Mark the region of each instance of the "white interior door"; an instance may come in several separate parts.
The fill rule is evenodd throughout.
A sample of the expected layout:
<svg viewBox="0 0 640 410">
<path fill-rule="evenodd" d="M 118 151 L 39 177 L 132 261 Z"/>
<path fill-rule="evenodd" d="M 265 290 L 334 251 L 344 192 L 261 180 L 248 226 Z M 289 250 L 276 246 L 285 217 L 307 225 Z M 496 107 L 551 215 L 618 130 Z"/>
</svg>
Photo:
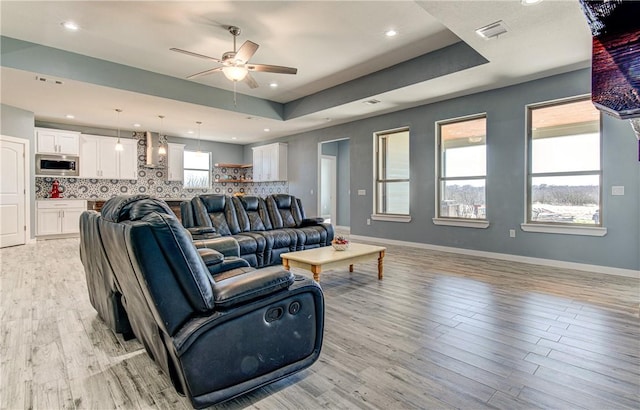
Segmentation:
<svg viewBox="0 0 640 410">
<path fill-rule="evenodd" d="M 0 138 L 0 247 L 4 247 L 25 244 L 26 239 L 25 210 L 26 197 L 25 186 L 25 143 L 11 141 L 1 136 Z"/>
<path fill-rule="evenodd" d="M 321 158 L 321 168 L 320 173 L 321 177 L 320 184 L 320 216 L 328 222 L 336 225 L 337 205 L 337 184 L 336 157 L 323 155 Z"/>
</svg>

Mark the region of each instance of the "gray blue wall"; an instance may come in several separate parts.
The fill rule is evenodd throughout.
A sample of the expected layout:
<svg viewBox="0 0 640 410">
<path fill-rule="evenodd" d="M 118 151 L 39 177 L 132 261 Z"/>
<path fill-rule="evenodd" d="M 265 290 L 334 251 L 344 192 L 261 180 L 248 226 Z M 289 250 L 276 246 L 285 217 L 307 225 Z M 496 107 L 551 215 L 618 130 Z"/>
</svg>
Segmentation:
<svg viewBox="0 0 640 410">
<path fill-rule="evenodd" d="M 475 250 L 636 270 L 640 270 L 640 166 L 638 160 L 638 143 L 628 122 L 603 115 L 603 222 L 608 231 L 605 237 L 595 237 L 522 232 L 519 227 L 525 216 L 525 115 L 525 105 L 590 93 L 590 70 L 586 69 L 436 103 L 279 139 L 289 144 L 289 191 L 302 199 L 308 215 L 316 214 L 317 199 L 308 188 L 317 186 L 317 142 L 350 138 L 350 178 L 351 202 L 350 226 L 351 234 Z M 432 220 L 435 214 L 435 121 L 483 112 L 487 113 L 488 148 L 487 197 L 489 229 L 478 229 L 433 225 Z M 411 132 L 411 223 L 372 221 L 371 225 L 365 224 L 372 212 L 373 132 L 409 125 Z M 611 196 L 611 185 L 624 185 L 625 196 Z M 516 229 L 517 238 L 509 238 L 509 229 Z M 358 189 L 366 189 L 366 196 L 356 195 Z M 250 147 L 245 147 L 245 160 L 250 152 Z"/>
</svg>

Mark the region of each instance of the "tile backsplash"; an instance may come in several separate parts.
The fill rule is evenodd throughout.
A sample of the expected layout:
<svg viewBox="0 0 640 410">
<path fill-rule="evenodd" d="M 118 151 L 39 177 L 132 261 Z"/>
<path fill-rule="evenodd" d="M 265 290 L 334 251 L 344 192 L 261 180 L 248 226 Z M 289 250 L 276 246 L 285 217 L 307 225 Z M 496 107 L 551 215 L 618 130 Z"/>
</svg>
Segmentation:
<svg viewBox="0 0 640 410">
<path fill-rule="evenodd" d="M 104 200 L 120 195 L 146 194 L 165 199 L 189 199 L 196 195 L 211 193 L 231 195 L 239 192 L 247 195 L 264 196 L 274 193 L 288 193 L 289 189 L 288 182 L 284 181 L 270 182 L 220 182 L 225 179 L 238 179 L 242 174 L 248 179 L 252 179 L 252 172 L 251 168 L 246 169 L 214 167 L 211 175 L 212 185 L 211 189 L 184 189 L 182 181 L 167 181 L 166 169 L 145 168 L 146 142 L 141 138 L 138 142 L 138 178 L 134 180 L 98 179 L 39 177 L 35 178 L 36 199 L 43 199 L 48 198 L 54 180 L 58 178 L 60 194 L 64 198 L 95 199 Z"/>
</svg>

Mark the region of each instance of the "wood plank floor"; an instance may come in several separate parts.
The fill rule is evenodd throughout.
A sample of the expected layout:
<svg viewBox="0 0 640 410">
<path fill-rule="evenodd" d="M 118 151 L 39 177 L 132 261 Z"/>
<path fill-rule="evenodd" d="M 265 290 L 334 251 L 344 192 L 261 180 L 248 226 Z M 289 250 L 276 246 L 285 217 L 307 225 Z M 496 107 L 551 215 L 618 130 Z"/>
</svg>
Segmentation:
<svg viewBox="0 0 640 410">
<path fill-rule="evenodd" d="M 323 272 L 321 279 L 326 301 L 325 339 L 320 359 L 307 370 L 217 407 L 227 409 L 411 409 L 415 408 L 510 409 L 640 409 L 640 287 L 638 279 L 619 277 L 394 246 L 387 246 L 384 281 L 377 281 L 377 262 L 357 264 L 353 273 L 343 270 Z M 78 256 L 78 239 L 63 239 L 0 250 L 0 299 L 2 330 L 0 336 L 0 409 L 190 409 L 189 402 L 178 394 L 136 341 L 125 341 L 113 335 L 98 318 L 88 299 L 83 269 Z"/>
</svg>

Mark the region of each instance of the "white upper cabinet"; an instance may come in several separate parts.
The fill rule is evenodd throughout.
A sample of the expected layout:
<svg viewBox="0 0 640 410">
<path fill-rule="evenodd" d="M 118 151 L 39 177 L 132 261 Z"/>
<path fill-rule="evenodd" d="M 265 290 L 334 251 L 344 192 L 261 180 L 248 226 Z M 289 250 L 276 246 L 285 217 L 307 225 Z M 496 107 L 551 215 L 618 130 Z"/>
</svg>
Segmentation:
<svg viewBox="0 0 640 410">
<path fill-rule="evenodd" d="M 123 150 L 119 152 L 118 169 L 118 175 L 119 179 L 132 180 L 136 180 L 138 172 L 138 155 L 137 150 L 138 142 L 134 139 L 125 139 L 121 138 L 121 143 L 123 146 Z"/>
<path fill-rule="evenodd" d="M 58 154 L 79 155 L 79 146 L 80 132 L 43 128 L 35 128 L 36 140 L 36 153 Z"/>
<path fill-rule="evenodd" d="M 184 144 L 167 143 L 168 148 L 167 151 L 167 177 L 168 181 L 183 181 L 184 167 Z"/>
<path fill-rule="evenodd" d="M 283 143 L 275 143 L 256 147 L 253 147 L 253 180 L 257 182 L 268 181 L 287 181 L 287 144 Z"/>
<path fill-rule="evenodd" d="M 80 162 L 80 178 L 111 179 L 123 179 L 132 180 L 137 179 L 137 140 L 120 138 L 123 149 L 122 151 L 116 151 L 117 138 L 82 134 L 81 139 Z"/>
</svg>

